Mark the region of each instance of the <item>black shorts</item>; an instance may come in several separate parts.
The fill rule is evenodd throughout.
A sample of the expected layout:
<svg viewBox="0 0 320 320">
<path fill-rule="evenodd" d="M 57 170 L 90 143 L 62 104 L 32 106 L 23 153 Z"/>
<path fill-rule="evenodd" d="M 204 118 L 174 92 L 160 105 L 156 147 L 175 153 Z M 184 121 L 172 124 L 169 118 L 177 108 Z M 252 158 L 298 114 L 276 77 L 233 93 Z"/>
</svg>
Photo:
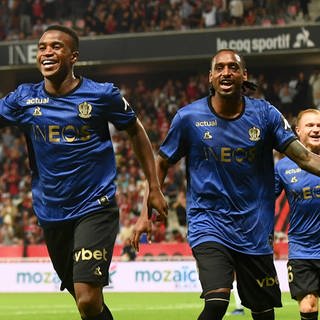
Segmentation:
<svg viewBox="0 0 320 320">
<path fill-rule="evenodd" d="M 212 242 L 207 242 L 199 245 L 193 248 L 193 254 L 196 260 L 201 284 L 203 291 L 201 297 L 203 298 L 207 292 L 220 288 L 232 288 L 232 284 L 234 279 L 234 272 L 236 272 L 238 291 L 243 305 L 251 310 L 258 311 L 282 306 L 281 299 L 281 293 L 275 267 L 273 261 L 273 255 L 263 255 L 257 256 L 244 254 L 230 249 L 218 243 Z"/>
<path fill-rule="evenodd" d="M 117 207 L 107 208 L 102 211 L 91 213 L 79 219 L 65 222 L 57 223 L 52 226 L 44 228 L 44 235 L 49 254 L 54 268 L 62 282 L 60 290 L 65 288 L 73 294 L 74 288 L 73 284 L 78 282 L 89 283 L 99 286 L 106 286 L 109 282 L 109 267 L 111 262 L 114 245 L 117 234 L 119 230 L 119 211 Z"/>
<path fill-rule="evenodd" d="M 288 272 L 288 278 L 290 291 L 292 299 L 301 300 L 305 296 L 310 293 L 314 293 L 320 295 L 320 259 L 290 259 L 287 264 Z"/>
</svg>

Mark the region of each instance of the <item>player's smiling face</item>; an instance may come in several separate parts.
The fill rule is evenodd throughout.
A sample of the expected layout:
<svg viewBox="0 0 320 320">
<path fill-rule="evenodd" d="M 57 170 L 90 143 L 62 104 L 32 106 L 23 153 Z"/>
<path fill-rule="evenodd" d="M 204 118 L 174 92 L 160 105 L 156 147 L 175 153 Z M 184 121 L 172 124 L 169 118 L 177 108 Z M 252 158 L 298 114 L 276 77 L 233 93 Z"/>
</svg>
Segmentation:
<svg viewBox="0 0 320 320">
<path fill-rule="evenodd" d="M 220 51 L 214 58 L 213 57 L 211 70 L 209 76 L 209 81 L 212 85 L 216 93 L 223 96 L 233 95 L 235 93 L 240 92 L 242 87 L 243 81 L 247 80 L 247 75 L 246 71 L 243 66 L 240 56 L 231 51 Z"/>
<path fill-rule="evenodd" d="M 73 45 L 72 38 L 67 34 L 63 32 L 56 30 L 50 30 L 45 32 L 39 41 L 38 45 L 37 60 L 37 65 L 39 69 L 43 76 L 51 80 L 56 79 L 63 80 L 64 78 L 72 69 L 73 64 L 76 62 L 78 55 L 78 51 L 73 51 Z"/>
<path fill-rule="evenodd" d="M 296 131 L 299 137 L 301 142 L 310 150 L 318 154 L 320 153 L 320 114 L 317 114 L 312 112 L 308 112 L 304 114 L 303 114 L 296 128 Z"/>
</svg>

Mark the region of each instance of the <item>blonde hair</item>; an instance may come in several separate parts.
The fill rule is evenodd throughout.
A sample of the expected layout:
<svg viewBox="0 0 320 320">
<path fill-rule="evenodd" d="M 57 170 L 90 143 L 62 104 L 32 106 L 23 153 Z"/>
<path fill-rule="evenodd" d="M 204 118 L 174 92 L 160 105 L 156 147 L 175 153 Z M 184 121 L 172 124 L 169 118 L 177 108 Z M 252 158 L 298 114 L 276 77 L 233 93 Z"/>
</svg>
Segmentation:
<svg viewBox="0 0 320 320">
<path fill-rule="evenodd" d="M 298 126 L 300 121 L 304 114 L 308 113 L 312 113 L 316 115 L 320 115 L 320 111 L 318 109 L 314 109 L 308 108 L 310 109 L 307 109 L 300 111 L 297 117 L 296 122 L 296 127 Z"/>
</svg>

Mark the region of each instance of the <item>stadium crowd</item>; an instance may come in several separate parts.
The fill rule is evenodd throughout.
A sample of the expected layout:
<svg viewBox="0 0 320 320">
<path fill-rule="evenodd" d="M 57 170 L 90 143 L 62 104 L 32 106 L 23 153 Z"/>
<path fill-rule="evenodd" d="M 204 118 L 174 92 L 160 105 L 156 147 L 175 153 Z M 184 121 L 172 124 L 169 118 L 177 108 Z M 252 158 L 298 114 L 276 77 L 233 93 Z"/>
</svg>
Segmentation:
<svg viewBox="0 0 320 320">
<path fill-rule="evenodd" d="M 0 0 L 0 40 L 9 40 L 38 39 L 47 25 L 59 23 L 75 29 L 80 36 L 88 36 L 135 32 L 152 32 L 173 30 L 180 31 L 191 29 L 245 26 L 264 26 L 298 24 L 312 20 L 309 13 L 308 6 L 311 0 L 285 0 L 281 1 L 269 0 L 207 0 L 203 1 L 197 0 L 116 0 L 71 0 L 67 1 L 59 0 Z M 319 20 L 316 16 L 313 20 Z"/>
<path fill-rule="evenodd" d="M 30 189 L 30 178 L 27 154 L 23 134 L 14 128 L 5 128 L 0 131 L 0 244 L 4 245 L 21 244 L 36 244 L 43 243 L 42 232 L 33 213 Z M 169 127 L 170 122 L 177 109 L 198 98 L 208 95 L 207 74 L 194 74 L 182 79 L 181 75 L 160 80 L 158 75 L 156 81 L 147 81 L 143 77 L 133 84 L 118 84 L 121 91 L 128 101 L 133 105 L 144 125 L 156 153 Z M 249 80 L 257 84 L 257 90 L 245 94 L 256 97 L 265 98 L 278 107 L 292 124 L 299 110 L 309 107 L 320 108 L 320 103 L 317 99 L 320 95 L 320 75 L 316 69 L 313 73 L 306 75 L 302 71 L 288 79 L 268 79 L 263 73 L 250 76 Z M 135 221 L 141 208 L 144 189 L 144 177 L 124 132 L 114 130 L 111 126 L 118 171 L 118 184 L 117 199 L 120 209 L 120 232 L 117 239 L 117 244 L 123 244 L 130 235 Z M 184 169 L 184 164 L 182 160 L 170 170 L 166 180 L 164 193 L 167 195 L 170 208 L 168 220 L 164 222 L 155 222 L 153 226 L 153 242 L 186 242 L 186 233 Z M 152 87 L 151 83 L 158 84 Z"/>
</svg>

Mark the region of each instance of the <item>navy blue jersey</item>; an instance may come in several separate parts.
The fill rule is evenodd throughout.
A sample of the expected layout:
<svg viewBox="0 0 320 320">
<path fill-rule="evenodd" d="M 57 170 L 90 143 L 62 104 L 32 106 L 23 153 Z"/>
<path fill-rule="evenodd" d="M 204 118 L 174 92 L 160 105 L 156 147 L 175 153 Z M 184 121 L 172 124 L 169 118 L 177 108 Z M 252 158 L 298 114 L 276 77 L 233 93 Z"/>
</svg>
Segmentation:
<svg viewBox="0 0 320 320">
<path fill-rule="evenodd" d="M 298 167 L 296 163 L 286 157 L 277 162 L 275 169 L 276 193 L 278 196 L 284 188 L 289 203 L 290 209 L 289 223 L 290 223 L 288 234 L 289 238 L 289 259 L 320 259 L 320 233 L 319 229 L 320 223 L 320 178 L 313 174 L 307 172 Z"/>
<path fill-rule="evenodd" d="M 112 83 L 97 83 L 84 77 L 76 88 L 65 96 L 54 97 L 49 94 L 44 90 L 44 82 L 20 85 L 16 90 L 0 100 L 1 125 L 17 125 L 25 130 L 28 144 L 32 174 L 32 187 L 34 210 L 41 224 L 71 219 L 102 208 L 101 199 L 114 199 L 116 189 L 114 181 L 116 176 L 116 168 L 113 148 L 108 127 L 110 121 L 117 129 L 124 129 L 137 120 L 135 114 L 127 102 L 121 95 L 119 90 Z"/>
<path fill-rule="evenodd" d="M 191 248 L 203 242 L 214 241 L 221 243 L 237 251 L 249 254 L 272 254 L 271 238 L 274 225 L 274 175 L 273 148 L 282 151 L 292 141 L 296 138 L 288 123 L 276 108 L 263 100 L 253 99 L 245 97 L 244 102 L 245 106 L 243 112 L 237 119 L 227 120 L 218 116 L 210 104 L 210 99 L 204 98 L 180 109 L 175 116 L 167 136 L 160 149 L 160 155 L 168 159 L 170 163 L 175 163 L 182 157 L 186 156 L 187 180 L 187 203 L 188 237 Z"/>
</svg>

